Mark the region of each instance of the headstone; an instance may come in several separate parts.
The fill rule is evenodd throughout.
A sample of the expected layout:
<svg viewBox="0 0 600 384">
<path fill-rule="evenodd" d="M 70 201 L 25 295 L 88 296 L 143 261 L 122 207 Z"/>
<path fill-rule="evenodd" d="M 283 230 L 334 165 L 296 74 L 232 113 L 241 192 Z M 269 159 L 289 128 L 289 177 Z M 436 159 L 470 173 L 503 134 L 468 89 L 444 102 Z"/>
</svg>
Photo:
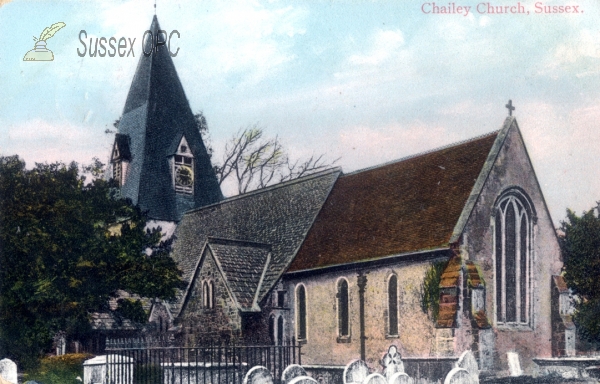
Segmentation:
<svg viewBox="0 0 600 384">
<path fill-rule="evenodd" d="M 404 372 L 404 366 L 397 348 L 395 345 L 389 346 L 388 352 L 384 356 L 381 363 L 384 368 L 383 374 L 388 381 L 395 373 Z"/>
<path fill-rule="evenodd" d="M 285 368 L 285 369 L 282 374 L 281 383 L 284 384 L 288 384 L 295 378 L 303 376 L 307 376 L 307 374 L 305 370 L 300 365 L 294 364 L 292 364 Z"/>
<path fill-rule="evenodd" d="M 5 359 L 0 360 L 0 376 L 7 381 L 15 384 L 18 382 L 17 375 L 17 367 L 16 363 L 9 359 L 5 358 Z"/>
<path fill-rule="evenodd" d="M 388 382 L 385 377 L 378 373 L 373 373 L 366 377 L 366 378 L 363 382 L 363 384 L 388 384 Z"/>
<path fill-rule="evenodd" d="M 469 372 L 462 368 L 453 368 L 448 374 L 444 380 L 444 384 L 472 384 Z"/>
<path fill-rule="evenodd" d="M 402 372 L 398 372 L 391 376 L 391 377 L 388 381 L 389 384 L 413 384 L 413 381 L 406 373 Z"/>
<path fill-rule="evenodd" d="M 507 352 L 507 357 L 509 368 L 510 375 L 514 377 L 519 376 L 521 376 L 523 373 L 520 366 L 519 356 L 518 353 L 514 352 Z"/>
<path fill-rule="evenodd" d="M 273 384 L 273 378 L 270 372 L 266 367 L 262 366 L 255 366 L 248 371 L 244 377 L 243 384 Z"/>
<path fill-rule="evenodd" d="M 359 384 L 363 382 L 369 374 L 369 369 L 365 362 L 361 360 L 354 360 L 345 367 L 343 375 L 343 384 L 349 384 L 354 383 Z"/>
<path fill-rule="evenodd" d="M 106 355 L 101 355 L 88 360 L 84 361 L 83 366 L 84 375 L 83 384 L 101 384 L 105 381 L 106 371 Z"/>
<path fill-rule="evenodd" d="M 479 384 L 479 370 L 477 361 L 471 350 L 467 350 L 461 355 L 457 363 L 456 362 L 456 367 L 465 369 L 470 375 L 472 384 Z"/>
<path fill-rule="evenodd" d="M 311 377 L 307 376 L 300 376 L 293 379 L 288 383 L 291 384 L 318 384 L 318 382 L 316 380 Z"/>
</svg>

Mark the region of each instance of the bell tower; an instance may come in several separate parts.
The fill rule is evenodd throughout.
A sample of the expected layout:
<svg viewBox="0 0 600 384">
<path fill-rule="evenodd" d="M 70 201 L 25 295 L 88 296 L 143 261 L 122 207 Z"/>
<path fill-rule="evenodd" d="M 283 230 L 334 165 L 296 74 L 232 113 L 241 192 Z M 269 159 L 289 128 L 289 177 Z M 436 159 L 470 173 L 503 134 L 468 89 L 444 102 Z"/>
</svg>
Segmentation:
<svg viewBox="0 0 600 384">
<path fill-rule="evenodd" d="M 156 49 L 153 49 L 153 38 L 148 38 L 142 42 L 144 52 L 152 52 L 141 56 L 130 88 L 112 149 L 110 176 L 118 178 L 122 196 L 129 198 L 143 209 L 148 211 L 150 219 L 162 221 L 179 221 L 185 211 L 217 202 L 223 197 L 208 154 L 177 73 L 171 56 L 166 45 L 161 45 L 160 39 L 165 39 L 155 14 L 150 29 L 152 36 L 159 39 Z"/>
</svg>

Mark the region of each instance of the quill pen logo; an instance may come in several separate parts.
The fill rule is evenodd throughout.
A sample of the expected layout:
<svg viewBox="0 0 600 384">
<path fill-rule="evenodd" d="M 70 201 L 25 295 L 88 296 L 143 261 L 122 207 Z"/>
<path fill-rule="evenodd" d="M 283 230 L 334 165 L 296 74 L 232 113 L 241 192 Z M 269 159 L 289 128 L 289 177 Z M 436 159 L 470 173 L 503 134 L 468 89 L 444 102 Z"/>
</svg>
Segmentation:
<svg viewBox="0 0 600 384">
<path fill-rule="evenodd" d="M 33 37 L 34 41 L 36 41 L 34 48 L 26 53 L 22 61 L 53 61 L 54 57 L 53 52 L 46 47 L 46 41 L 52 37 L 61 29 L 67 25 L 63 22 L 53 23 L 51 27 L 46 27 L 41 34 L 39 38 Z"/>
</svg>

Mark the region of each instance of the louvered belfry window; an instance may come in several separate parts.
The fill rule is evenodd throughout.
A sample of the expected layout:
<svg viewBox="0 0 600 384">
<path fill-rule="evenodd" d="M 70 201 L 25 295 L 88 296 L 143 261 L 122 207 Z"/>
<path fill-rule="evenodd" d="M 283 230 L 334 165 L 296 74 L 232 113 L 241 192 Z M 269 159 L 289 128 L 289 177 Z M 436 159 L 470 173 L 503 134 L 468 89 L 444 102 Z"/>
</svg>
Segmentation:
<svg viewBox="0 0 600 384">
<path fill-rule="evenodd" d="M 496 319 L 499 324 L 529 324 L 530 318 L 531 292 L 531 273 L 532 225 L 532 211 L 531 206 L 523 194 L 518 191 L 511 191 L 500 199 L 496 207 L 494 222 L 495 251 Z"/>
</svg>

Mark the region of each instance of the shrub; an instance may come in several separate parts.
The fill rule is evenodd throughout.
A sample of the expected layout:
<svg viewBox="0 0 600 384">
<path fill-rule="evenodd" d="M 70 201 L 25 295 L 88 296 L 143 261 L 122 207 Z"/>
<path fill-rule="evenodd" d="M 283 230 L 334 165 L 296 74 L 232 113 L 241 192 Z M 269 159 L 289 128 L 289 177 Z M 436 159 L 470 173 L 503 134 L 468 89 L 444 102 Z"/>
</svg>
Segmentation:
<svg viewBox="0 0 600 384">
<path fill-rule="evenodd" d="M 43 358 L 39 367 L 33 371 L 25 373 L 25 381 L 32 380 L 45 384 L 82 384 L 75 378 L 79 377 L 83 378 L 83 362 L 93 357 L 91 354 L 78 353 L 80 354 L 69 354 L 58 356 L 52 356 Z"/>
</svg>

